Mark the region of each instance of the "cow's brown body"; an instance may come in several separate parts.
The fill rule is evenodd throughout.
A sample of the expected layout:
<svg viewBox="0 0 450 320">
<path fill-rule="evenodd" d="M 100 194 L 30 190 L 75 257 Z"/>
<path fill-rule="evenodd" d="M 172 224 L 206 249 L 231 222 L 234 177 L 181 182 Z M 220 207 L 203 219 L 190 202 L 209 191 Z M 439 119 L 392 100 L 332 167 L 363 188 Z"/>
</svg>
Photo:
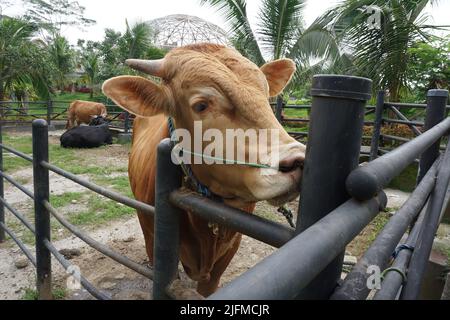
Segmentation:
<svg viewBox="0 0 450 320">
<path fill-rule="evenodd" d="M 226 268 L 239 247 L 241 235 L 227 228 L 221 227 L 216 235 L 208 222 L 190 213 L 187 213 L 181 216 L 181 236 L 180 259 L 188 275 L 194 280 L 199 282 L 198 290 L 202 295 L 207 296 L 215 291 L 219 283 L 220 277 Z M 161 115 L 149 118 L 137 117 L 134 125 L 133 148 L 130 155 L 129 175 L 132 190 L 137 200 L 154 205 L 155 201 L 156 149 L 160 141 L 168 136 L 167 117 Z M 139 219 L 144 234 L 148 256 L 153 258 L 153 219 L 145 214 L 138 212 Z M 250 212 L 254 210 L 254 205 L 249 205 L 245 210 Z"/>
<path fill-rule="evenodd" d="M 70 104 L 68 111 L 68 120 L 66 126 L 66 130 L 82 124 L 89 124 L 92 118 L 93 117 L 98 116 L 107 117 L 107 111 L 105 105 L 101 103 L 86 101 L 76 100 Z"/>
</svg>

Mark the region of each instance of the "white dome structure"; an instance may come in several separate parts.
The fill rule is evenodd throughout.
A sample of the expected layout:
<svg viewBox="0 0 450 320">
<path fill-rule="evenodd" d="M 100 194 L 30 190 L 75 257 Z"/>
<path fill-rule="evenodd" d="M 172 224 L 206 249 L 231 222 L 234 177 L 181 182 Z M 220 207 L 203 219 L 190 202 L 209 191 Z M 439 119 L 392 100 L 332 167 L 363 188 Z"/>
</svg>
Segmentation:
<svg viewBox="0 0 450 320">
<path fill-rule="evenodd" d="M 194 16 L 177 14 L 167 16 L 149 21 L 149 24 L 155 32 L 155 36 L 154 43 L 161 48 L 170 49 L 186 45 L 198 43 L 207 42 L 225 45 L 230 45 L 227 33 L 218 26 Z"/>
</svg>

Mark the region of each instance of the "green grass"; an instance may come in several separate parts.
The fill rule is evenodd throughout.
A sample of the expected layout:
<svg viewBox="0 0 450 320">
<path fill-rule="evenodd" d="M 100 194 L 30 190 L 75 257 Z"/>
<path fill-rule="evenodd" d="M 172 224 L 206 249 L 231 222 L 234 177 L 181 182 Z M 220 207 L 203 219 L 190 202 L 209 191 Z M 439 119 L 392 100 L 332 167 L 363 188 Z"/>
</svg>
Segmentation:
<svg viewBox="0 0 450 320">
<path fill-rule="evenodd" d="M 135 214 L 135 210 L 131 208 L 121 205 L 114 201 L 95 195 L 90 197 L 88 204 L 88 208 L 86 211 L 74 214 L 69 216 L 69 220 L 72 224 L 77 225 L 85 225 L 94 226 L 103 224 L 112 220 L 116 220 L 127 216 Z"/>
<path fill-rule="evenodd" d="M 418 165 L 417 164 L 413 164 L 408 167 L 397 177 L 390 183 L 388 187 L 394 189 L 400 190 L 406 192 L 412 192 L 415 188 L 418 169 Z"/>
<path fill-rule="evenodd" d="M 378 235 L 382 230 L 388 222 L 391 216 L 387 213 L 380 213 L 372 222 L 371 224 L 372 230 L 368 238 L 368 242 L 371 243 L 375 240 Z"/>
<path fill-rule="evenodd" d="M 61 195 L 56 195 L 58 196 L 52 195 L 50 197 L 50 202 L 54 208 L 59 208 L 64 207 L 70 204 L 74 200 L 78 201 L 82 199 L 86 192 L 68 192 Z"/>
<path fill-rule="evenodd" d="M 99 185 L 107 188 L 111 188 L 120 193 L 124 195 L 129 197 L 133 197 L 133 193 L 132 193 L 130 185 L 128 176 L 111 177 L 103 176 L 98 176 L 94 178 L 94 182 Z"/>
<path fill-rule="evenodd" d="M 38 300 L 38 294 L 36 290 L 30 288 L 26 288 L 24 293 L 22 297 L 22 300 Z M 67 296 L 67 292 L 65 289 L 59 288 L 55 288 L 52 292 L 53 298 L 56 300 L 63 300 Z"/>
</svg>

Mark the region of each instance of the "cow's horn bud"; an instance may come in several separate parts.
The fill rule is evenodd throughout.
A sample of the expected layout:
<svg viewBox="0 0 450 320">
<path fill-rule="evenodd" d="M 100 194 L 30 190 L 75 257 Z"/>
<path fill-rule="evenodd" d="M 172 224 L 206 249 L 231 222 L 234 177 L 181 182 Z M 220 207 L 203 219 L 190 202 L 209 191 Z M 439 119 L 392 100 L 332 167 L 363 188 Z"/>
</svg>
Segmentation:
<svg viewBox="0 0 450 320">
<path fill-rule="evenodd" d="M 154 60 L 127 59 L 125 63 L 130 67 L 134 69 L 145 73 L 150 75 L 159 77 L 163 77 L 163 69 L 164 59 Z"/>
</svg>

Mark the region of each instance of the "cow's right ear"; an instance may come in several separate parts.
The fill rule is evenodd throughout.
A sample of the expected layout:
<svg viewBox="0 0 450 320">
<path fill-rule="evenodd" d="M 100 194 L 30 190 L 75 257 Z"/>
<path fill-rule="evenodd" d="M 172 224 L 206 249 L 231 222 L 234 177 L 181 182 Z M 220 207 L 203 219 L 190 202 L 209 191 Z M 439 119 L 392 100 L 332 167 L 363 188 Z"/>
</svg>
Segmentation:
<svg viewBox="0 0 450 320">
<path fill-rule="evenodd" d="M 171 96 L 169 91 L 164 87 L 144 78 L 135 76 L 119 76 L 105 81 L 102 87 L 103 93 L 121 107 L 127 111 L 138 116 L 148 117 L 163 113 L 169 113 L 171 105 Z"/>
</svg>

